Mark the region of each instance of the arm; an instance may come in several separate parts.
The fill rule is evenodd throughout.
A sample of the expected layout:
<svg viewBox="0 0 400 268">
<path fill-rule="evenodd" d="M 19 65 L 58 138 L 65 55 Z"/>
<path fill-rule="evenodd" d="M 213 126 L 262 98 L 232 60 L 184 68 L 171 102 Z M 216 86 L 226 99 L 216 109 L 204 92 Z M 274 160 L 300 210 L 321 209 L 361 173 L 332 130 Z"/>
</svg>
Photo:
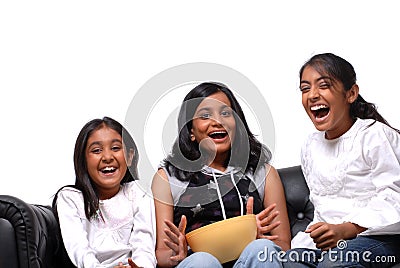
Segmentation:
<svg viewBox="0 0 400 268">
<path fill-rule="evenodd" d="M 70 190 L 66 189 L 59 192 L 57 202 L 57 209 L 62 237 L 67 252 L 69 257 L 75 266 L 80 267 L 102 267 L 96 257 L 94 251 L 90 246 L 87 238 L 88 234 L 85 228 L 87 220 L 83 211 L 83 200 L 80 196 L 80 193 L 75 190 Z"/>
<path fill-rule="evenodd" d="M 184 234 L 184 227 L 185 223 L 181 221 L 180 228 L 176 228 L 173 223 L 173 200 L 169 183 L 167 176 L 163 170 L 159 169 L 157 173 L 153 176 L 152 188 L 154 199 L 156 219 L 156 252 L 157 262 L 159 267 L 175 267 L 180 261 L 186 257 L 187 253 L 187 249 L 186 238 Z M 171 249 L 175 247 L 175 250 Z"/>
<path fill-rule="evenodd" d="M 289 221 L 287 213 L 286 202 L 284 191 L 281 180 L 277 171 L 273 166 L 268 165 L 266 178 L 264 200 L 264 207 L 267 208 L 275 204 L 271 214 L 275 213 L 277 215 L 273 219 L 271 224 L 277 223 L 275 224 L 281 223 L 277 227 L 271 230 L 270 234 L 278 237 L 273 241 L 284 250 L 288 250 L 290 246 L 291 237 Z"/>
<path fill-rule="evenodd" d="M 343 221 L 352 222 L 367 228 L 366 234 L 373 234 L 398 233 L 400 226 L 400 211 L 399 209 L 400 203 L 400 136 L 398 133 L 384 125 L 380 127 L 377 123 L 370 127 L 371 132 L 367 132 L 361 137 L 362 155 L 356 160 L 360 161 L 364 160 L 368 168 L 368 174 L 359 174 L 357 180 L 368 180 L 368 186 L 376 188 L 370 191 L 368 201 L 365 205 L 354 211 L 345 217 Z M 386 228 L 392 224 L 390 231 Z M 381 232 L 382 229 L 386 229 L 386 231 Z M 378 128 L 375 131 L 374 127 Z M 377 215 L 372 217 L 370 215 Z"/>
<path fill-rule="evenodd" d="M 148 196 L 144 193 L 139 188 L 135 187 L 137 199 L 133 200 L 136 212 L 133 216 L 133 228 L 131 236 L 130 241 L 129 241 L 132 246 L 132 259 L 137 266 L 144 267 L 156 267 L 156 261 L 154 253 L 155 251 L 155 227 L 156 223 L 155 220 L 154 203 L 152 198 Z"/>
</svg>

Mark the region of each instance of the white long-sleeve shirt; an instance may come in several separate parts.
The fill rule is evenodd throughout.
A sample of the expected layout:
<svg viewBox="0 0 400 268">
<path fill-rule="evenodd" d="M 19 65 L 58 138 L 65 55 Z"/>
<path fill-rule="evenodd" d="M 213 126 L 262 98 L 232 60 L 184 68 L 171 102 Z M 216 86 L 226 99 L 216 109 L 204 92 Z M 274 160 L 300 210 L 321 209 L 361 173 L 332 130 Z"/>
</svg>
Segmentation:
<svg viewBox="0 0 400 268">
<path fill-rule="evenodd" d="M 368 229 L 359 235 L 400 234 L 400 134 L 384 124 L 370 120 L 357 119 L 353 126 L 341 136 L 332 140 L 326 140 L 324 131 L 311 134 L 302 147 L 301 162 L 304 175 L 310 191 L 310 199 L 315 206 L 314 219 L 310 225 L 320 221 L 335 224 L 351 222 Z M 315 248 L 315 245 L 308 234 L 300 232 L 292 241 L 292 247 L 304 247 Z"/>
<path fill-rule="evenodd" d="M 139 266 L 146 267 L 156 267 L 155 248 L 155 219 L 153 199 L 146 195 L 134 181 L 121 186 L 120 190 L 112 199 L 100 200 L 98 216 L 90 221 L 85 217 L 83 198 L 82 194 L 79 190 L 67 187 L 59 192 L 57 202 L 57 208 L 62 236 L 66 250 L 72 262 L 78 267 L 113 267 L 120 262 L 126 264 L 129 257 Z"/>
</svg>

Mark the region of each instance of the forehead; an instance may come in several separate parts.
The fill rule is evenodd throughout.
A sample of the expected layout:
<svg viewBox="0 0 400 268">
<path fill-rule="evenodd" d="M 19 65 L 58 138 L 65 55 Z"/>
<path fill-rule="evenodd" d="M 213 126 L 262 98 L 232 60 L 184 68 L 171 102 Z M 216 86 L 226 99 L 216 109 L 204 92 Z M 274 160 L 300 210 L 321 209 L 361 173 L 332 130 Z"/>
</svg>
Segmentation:
<svg viewBox="0 0 400 268">
<path fill-rule="evenodd" d="M 221 91 L 218 91 L 218 92 L 211 95 L 203 99 L 197 108 L 197 110 L 205 108 L 212 108 L 226 106 L 231 107 L 231 103 L 229 99 L 226 94 Z"/>
<path fill-rule="evenodd" d="M 305 67 L 302 73 L 301 79 L 307 79 L 307 80 L 311 78 L 318 78 L 322 76 L 324 76 L 314 67 L 309 65 Z"/>
<path fill-rule="evenodd" d="M 89 135 L 88 140 L 88 145 L 89 145 L 94 142 L 103 142 L 116 140 L 121 140 L 121 136 L 118 132 L 113 129 L 106 126 L 105 126 L 98 129 L 93 130 L 91 134 Z"/>
</svg>

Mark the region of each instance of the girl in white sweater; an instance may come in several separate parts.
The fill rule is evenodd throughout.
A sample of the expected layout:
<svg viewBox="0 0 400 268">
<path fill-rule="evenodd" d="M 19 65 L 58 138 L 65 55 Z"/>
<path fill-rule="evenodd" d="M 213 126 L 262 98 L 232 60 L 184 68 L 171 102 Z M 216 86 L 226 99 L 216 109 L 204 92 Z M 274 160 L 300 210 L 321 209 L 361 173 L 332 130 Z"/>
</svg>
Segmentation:
<svg viewBox="0 0 400 268">
<path fill-rule="evenodd" d="M 74 163 L 76 178 L 74 185 L 62 187 L 57 193 L 53 202 L 53 207 L 58 219 L 65 248 L 72 263 L 78 267 L 132 267 L 156 267 L 155 250 L 155 220 L 153 199 L 147 196 L 136 183 L 137 173 L 138 152 L 135 144 L 129 133 L 116 121 L 106 116 L 102 119 L 95 119 L 87 123 L 82 129 L 76 141 L 74 155 Z"/>
<path fill-rule="evenodd" d="M 365 101 L 360 95 L 353 66 L 342 58 L 330 53 L 314 55 L 300 70 L 300 87 L 304 109 L 319 132 L 310 135 L 302 148 L 301 160 L 303 172 L 310 191 L 310 198 L 315 207 L 314 219 L 305 231 L 297 234 L 292 241 L 292 250 L 287 253 L 287 267 L 389 267 L 400 261 L 400 136 L 399 131 L 391 127 L 377 111 L 374 105 Z"/>
</svg>

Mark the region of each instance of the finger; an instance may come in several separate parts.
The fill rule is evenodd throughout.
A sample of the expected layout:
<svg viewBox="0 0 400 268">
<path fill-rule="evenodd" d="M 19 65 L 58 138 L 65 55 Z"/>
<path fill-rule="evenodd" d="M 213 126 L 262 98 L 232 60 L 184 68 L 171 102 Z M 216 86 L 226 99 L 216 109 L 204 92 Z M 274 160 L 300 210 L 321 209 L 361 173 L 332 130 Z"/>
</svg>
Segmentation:
<svg viewBox="0 0 400 268">
<path fill-rule="evenodd" d="M 171 255 L 170 260 L 175 263 L 176 266 L 180 261 L 184 260 L 182 259 L 185 259 L 178 255 L 174 255 L 176 256 L 172 256 Z"/>
<path fill-rule="evenodd" d="M 257 215 L 260 220 L 264 219 L 266 217 L 275 209 L 276 205 L 275 203 L 270 205 L 259 213 Z"/>
<path fill-rule="evenodd" d="M 260 222 L 261 226 L 265 226 L 272 223 L 274 219 L 278 216 L 280 212 L 278 211 L 276 211 L 272 213 L 266 217 L 262 219 L 263 218 L 260 218 Z"/>
<path fill-rule="evenodd" d="M 336 246 L 336 245 L 333 240 L 326 240 L 316 243 L 316 247 L 324 251 L 328 250 Z"/>
<path fill-rule="evenodd" d="M 325 240 L 329 237 L 327 237 L 327 233 L 329 230 L 329 229 L 326 224 L 322 224 L 318 226 L 318 228 L 313 229 L 310 233 L 310 237 L 314 239 L 318 238 L 319 237 L 324 240 Z"/>
<path fill-rule="evenodd" d="M 324 224 L 323 222 L 320 222 L 316 223 L 308 227 L 305 231 L 306 233 L 310 233 L 315 230 L 317 229 Z"/>
<path fill-rule="evenodd" d="M 186 258 L 186 256 L 184 252 L 182 251 L 180 252 L 178 252 L 180 253 L 170 257 L 170 260 L 178 263 L 184 259 Z"/>
<path fill-rule="evenodd" d="M 185 215 L 182 215 L 179 225 L 178 229 L 180 233 L 185 234 L 186 224 L 187 226 L 187 220 Z"/>
<path fill-rule="evenodd" d="M 253 197 L 249 197 L 246 204 L 246 214 L 253 214 L 253 207 L 254 201 Z"/>
<path fill-rule="evenodd" d="M 179 248 L 178 244 L 172 242 L 166 239 L 164 239 L 164 243 L 168 248 L 172 249 L 173 253 L 176 254 L 176 252 L 179 252 Z"/>
<path fill-rule="evenodd" d="M 279 221 L 275 222 L 266 226 L 262 226 L 260 229 L 261 233 L 264 234 L 270 233 L 271 231 L 278 227 L 281 223 L 282 222 Z"/>
<path fill-rule="evenodd" d="M 179 236 L 180 232 L 178 228 L 170 221 L 168 220 L 164 220 L 164 222 L 171 231 L 177 236 Z"/>
<path fill-rule="evenodd" d="M 179 244 L 179 237 L 174 234 L 174 233 L 167 229 L 164 229 L 164 232 L 173 243 L 178 244 Z"/>
</svg>

